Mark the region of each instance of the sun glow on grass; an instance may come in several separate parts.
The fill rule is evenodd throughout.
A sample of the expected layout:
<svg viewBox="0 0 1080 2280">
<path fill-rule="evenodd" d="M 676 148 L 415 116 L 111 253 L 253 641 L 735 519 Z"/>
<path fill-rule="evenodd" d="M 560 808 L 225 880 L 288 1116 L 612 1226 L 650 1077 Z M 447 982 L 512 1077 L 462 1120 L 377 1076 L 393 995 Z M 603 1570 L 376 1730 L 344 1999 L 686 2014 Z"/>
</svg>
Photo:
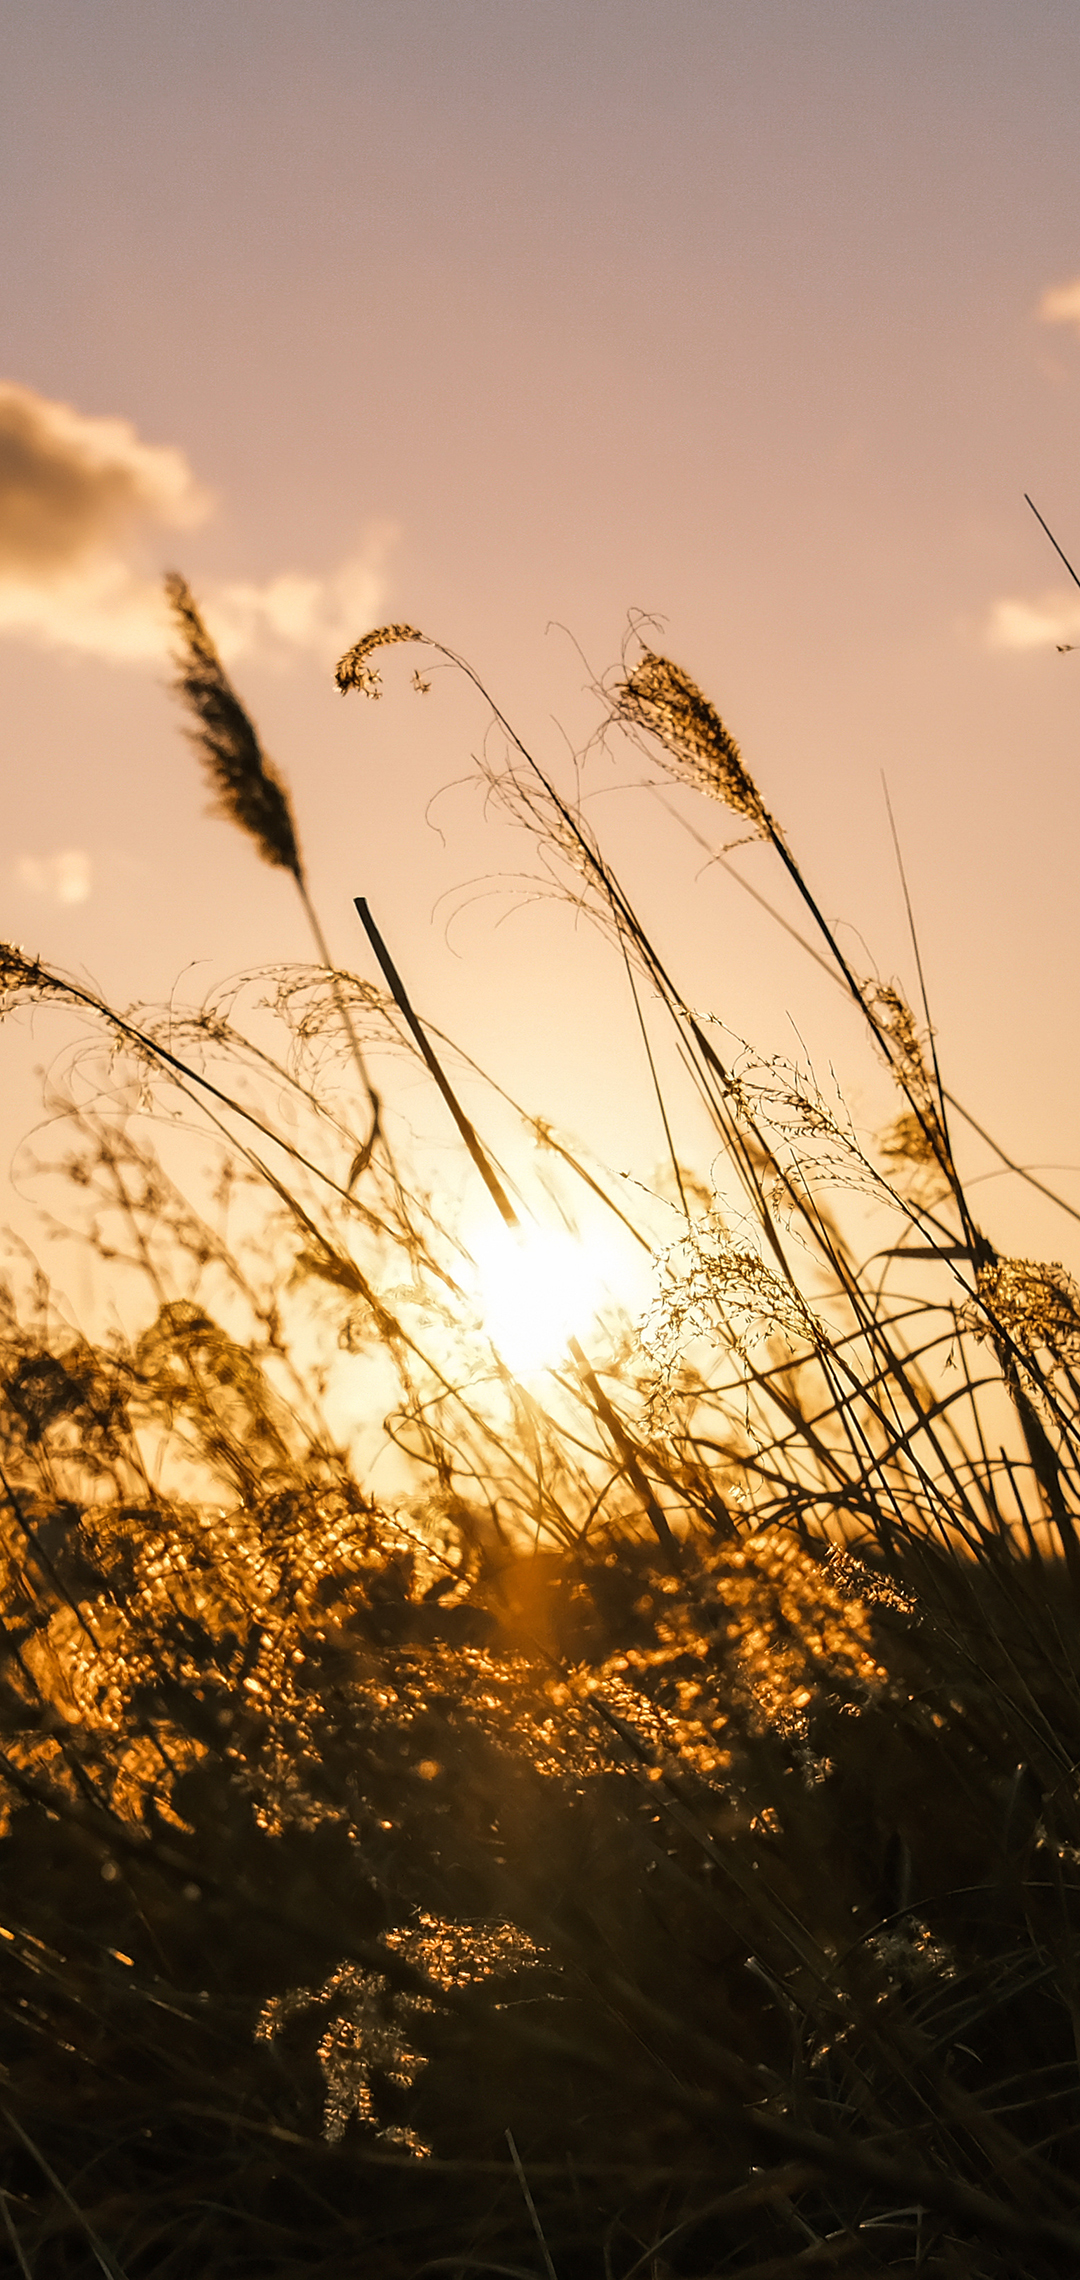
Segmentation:
<svg viewBox="0 0 1080 2280">
<path fill-rule="evenodd" d="M 515 1232 L 495 1221 L 472 1234 L 468 1245 L 475 1265 L 475 1300 L 481 1325 L 505 1364 L 517 1375 L 530 1375 L 563 1361 L 570 1338 L 587 1334 L 596 1314 L 610 1296 L 601 1244 L 574 1236 L 565 1230 L 526 1226 Z"/>
</svg>

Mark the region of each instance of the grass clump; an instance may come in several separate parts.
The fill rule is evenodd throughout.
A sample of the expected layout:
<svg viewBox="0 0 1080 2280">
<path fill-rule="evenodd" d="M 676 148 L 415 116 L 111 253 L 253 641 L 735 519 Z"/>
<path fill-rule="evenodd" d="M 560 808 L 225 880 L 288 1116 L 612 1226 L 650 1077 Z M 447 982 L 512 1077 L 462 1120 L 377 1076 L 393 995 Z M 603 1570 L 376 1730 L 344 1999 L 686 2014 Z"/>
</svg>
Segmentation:
<svg viewBox="0 0 1080 2280">
<path fill-rule="evenodd" d="M 641 1002 L 669 1023 L 717 1141 L 715 1193 L 675 1165 L 676 1239 L 542 1124 L 524 1121 L 654 1265 L 650 1310 L 564 1335 L 541 1376 L 516 1374 L 488 1333 L 456 1214 L 392 1148 L 368 1066 L 406 1061 L 435 1077 L 526 1274 L 533 1211 L 459 1102 L 454 1049 L 418 1017 L 386 951 L 386 993 L 330 964 L 258 975 L 188 1014 L 119 1013 L 39 959 L 3 951 L 7 999 L 75 1009 L 107 1046 L 107 1075 L 68 1104 L 60 1171 L 128 1329 L 94 1339 L 68 1322 L 40 1275 L 9 1292 L 0 1321 L 1 2211 L 12 2271 L 162 2280 L 219 2272 L 505 2273 L 624 2280 L 802 2273 L 1052 2276 L 1080 2262 L 1078 2010 L 1080 1307 L 1063 1266 L 1000 1257 L 970 1211 L 931 1035 L 898 992 L 852 973 L 721 719 L 685 673 L 647 649 L 608 693 L 608 714 L 773 844 L 900 1093 L 896 1122 L 875 1151 L 797 1067 L 722 1059 L 712 1023 L 685 1000 L 585 819 L 490 706 L 505 743 L 488 788 L 615 945 Z M 289 803 L 179 581 L 182 692 L 225 807 L 310 900 Z M 839 1182 L 874 1200 L 893 1237 L 868 1271 L 829 1198 Z M 377 696 L 380 648 L 426 638 L 402 624 L 366 636 L 341 664 L 340 685 Z M 198 1117 L 198 1160 L 176 1142 Z"/>
</svg>

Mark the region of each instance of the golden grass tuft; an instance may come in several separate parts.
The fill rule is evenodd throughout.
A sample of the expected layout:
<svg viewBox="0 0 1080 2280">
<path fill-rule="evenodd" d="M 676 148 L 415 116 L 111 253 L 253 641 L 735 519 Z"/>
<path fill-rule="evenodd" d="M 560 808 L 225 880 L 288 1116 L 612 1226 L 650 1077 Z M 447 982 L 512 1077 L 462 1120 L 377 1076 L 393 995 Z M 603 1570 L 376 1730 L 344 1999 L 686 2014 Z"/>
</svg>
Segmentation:
<svg viewBox="0 0 1080 2280">
<path fill-rule="evenodd" d="M 896 1082 L 902 1112 L 877 1161 L 804 1070 L 744 1053 L 728 1071 L 581 816 L 503 720 L 509 772 L 487 777 L 649 986 L 648 1021 L 669 1021 L 715 1140 L 711 1182 L 676 1176 L 685 1230 L 501 1099 L 654 1262 L 652 1311 L 581 1333 L 540 1384 L 515 1380 L 465 1295 L 470 1263 L 450 1210 L 389 1155 L 360 1047 L 400 1070 L 408 1113 L 436 1057 L 408 1000 L 324 967 L 249 977 L 202 1007 L 129 1017 L 22 951 L 0 948 L 0 984 L 13 1004 L 65 1006 L 102 1040 L 96 1095 L 83 1051 L 58 1161 L 105 1294 L 136 1326 L 85 1336 L 33 1271 L 0 1297 L 0 2204 L 13 2268 L 42 2280 L 203 2280 L 226 2271 L 396 2280 L 545 2270 L 563 2280 L 796 2280 L 805 2270 L 890 2280 L 1058 2280 L 1080 2268 L 1076 1953 L 1080 1952 L 1080 1297 L 1064 1266 L 1000 1257 L 975 1223 L 949 1146 L 935 1043 L 900 993 L 852 977 L 715 710 L 680 670 L 649 652 L 618 687 L 615 717 L 658 738 L 670 766 L 764 833 L 797 882 Z M 290 805 L 179 581 L 183 697 L 223 808 L 306 895 Z M 338 685 L 377 694 L 379 647 L 424 637 L 403 624 L 369 634 L 342 660 Z M 846 1188 L 883 1215 L 894 1239 L 863 1267 L 835 1199 Z M 201 1202 L 166 1166 L 206 1102 Z M 335 1029 L 352 1043 L 359 1082 L 343 1105 Z"/>
<path fill-rule="evenodd" d="M 369 661 L 381 648 L 398 643 L 426 642 L 428 637 L 416 628 L 404 623 L 394 623 L 371 631 L 359 640 L 339 661 L 335 676 L 337 687 L 343 693 L 357 691 L 375 700 L 381 696 L 381 676 Z"/>
<path fill-rule="evenodd" d="M 288 870 L 299 883 L 303 874 L 299 845 L 288 792 L 281 777 L 264 752 L 254 726 L 229 681 L 188 586 L 179 573 L 170 573 L 164 583 L 177 635 L 176 688 L 193 716 L 190 739 L 201 757 L 214 792 L 217 811 L 249 834 L 264 862 Z"/>
<path fill-rule="evenodd" d="M 725 805 L 762 832 L 769 831 L 770 817 L 745 765 L 738 745 L 707 698 L 685 670 L 647 648 L 636 666 L 616 684 L 612 698 L 615 719 L 649 733 L 661 745 L 664 762 L 676 775 Z"/>
</svg>

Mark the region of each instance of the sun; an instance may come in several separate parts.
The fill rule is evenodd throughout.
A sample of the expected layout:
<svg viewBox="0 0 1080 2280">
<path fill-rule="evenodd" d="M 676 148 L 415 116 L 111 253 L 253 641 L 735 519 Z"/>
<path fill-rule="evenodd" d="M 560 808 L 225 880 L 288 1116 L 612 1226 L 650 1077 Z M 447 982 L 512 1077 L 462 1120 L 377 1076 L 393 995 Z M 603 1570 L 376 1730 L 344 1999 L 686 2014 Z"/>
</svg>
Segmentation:
<svg viewBox="0 0 1080 2280">
<path fill-rule="evenodd" d="M 556 1366 L 565 1358 L 570 1338 L 585 1334 L 610 1295 L 603 1249 L 599 1241 L 577 1238 L 565 1230 L 526 1225 L 514 1231 L 496 1221 L 477 1230 L 468 1241 L 474 1268 L 474 1297 L 481 1326 L 505 1364 L 517 1376 L 528 1376 Z"/>
</svg>

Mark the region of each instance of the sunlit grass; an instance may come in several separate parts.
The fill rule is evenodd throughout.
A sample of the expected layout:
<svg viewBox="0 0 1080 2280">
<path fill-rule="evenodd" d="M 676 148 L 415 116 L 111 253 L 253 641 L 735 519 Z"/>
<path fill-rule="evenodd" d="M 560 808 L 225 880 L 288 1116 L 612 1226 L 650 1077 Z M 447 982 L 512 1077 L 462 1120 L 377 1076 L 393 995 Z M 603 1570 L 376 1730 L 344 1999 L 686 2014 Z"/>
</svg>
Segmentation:
<svg viewBox="0 0 1080 2280">
<path fill-rule="evenodd" d="M 610 936 L 654 1075 L 651 1032 L 669 1025 L 714 1168 L 708 1182 L 680 1162 L 681 1095 L 659 1101 L 670 1154 L 650 1196 L 499 1095 L 524 1144 L 514 1181 L 490 1152 L 479 1076 L 471 1114 L 388 953 L 381 985 L 324 966 L 259 976 L 203 1007 L 126 1015 L 10 945 L 0 956 L 6 998 L 85 1022 L 58 1167 L 113 1316 L 110 1336 L 81 1332 L 30 1266 L 1 1314 L 0 1702 L 3 2220 L 15 2270 L 173 2280 L 220 2271 L 557 2274 L 557 2280 L 699 2280 L 705 2274 L 916 2273 L 928 2280 L 1043 2280 L 1080 2266 L 1076 1970 L 1080 1847 L 1080 1301 L 1063 1265 L 1001 1257 L 971 1208 L 929 1021 L 847 965 L 734 739 L 688 675 L 647 650 L 606 691 L 606 734 L 642 733 L 652 755 L 767 841 L 899 1096 L 880 1146 L 797 1066 L 719 1054 L 720 1027 L 687 1002 L 585 819 L 484 697 L 488 799 L 538 841 L 547 876 Z M 287 793 L 179 587 L 183 688 L 226 811 L 301 891 L 325 955 Z M 403 1064 L 463 1140 L 451 1195 L 409 1156 L 394 1094 Z M 341 683 L 377 695 L 380 650 L 426 638 L 405 624 L 365 637 L 342 663 Z M 860 1261 L 845 1211 L 872 1209 L 876 1257 Z"/>
</svg>

